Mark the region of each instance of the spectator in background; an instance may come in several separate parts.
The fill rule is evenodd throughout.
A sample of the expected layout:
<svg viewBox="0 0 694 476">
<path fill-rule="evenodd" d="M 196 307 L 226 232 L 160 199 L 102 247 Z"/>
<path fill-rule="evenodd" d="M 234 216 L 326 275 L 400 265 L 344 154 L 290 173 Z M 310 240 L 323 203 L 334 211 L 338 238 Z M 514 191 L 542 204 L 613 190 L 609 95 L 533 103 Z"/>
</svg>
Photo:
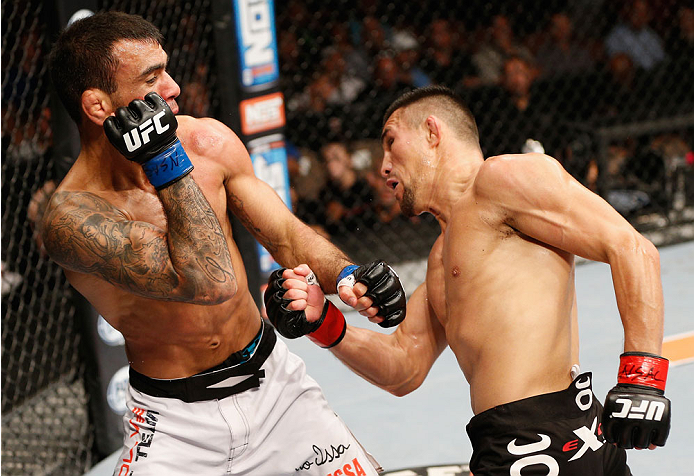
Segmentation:
<svg viewBox="0 0 694 476">
<path fill-rule="evenodd" d="M 677 112 L 687 112 L 694 109 L 694 95 L 692 91 L 692 82 L 694 78 L 694 5 L 683 5 L 677 10 L 676 23 L 667 38 L 666 48 L 670 60 L 666 66 L 667 74 L 663 79 L 668 83 L 662 87 L 667 89 L 674 99 L 673 103 L 677 104 Z"/>
<path fill-rule="evenodd" d="M 594 116 L 599 120 L 605 122 L 629 122 L 654 116 L 663 115 L 666 111 L 661 107 L 664 103 L 663 99 L 669 92 L 661 88 L 660 83 L 652 84 L 651 77 L 640 72 L 633 62 L 632 57 L 625 53 L 618 53 L 611 57 L 607 65 L 606 77 L 598 88 L 602 93 L 602 97 L 598 99 Z"/>
<path fill-rule="evenodd" d="M 541 102 L 543 95 L 534 87 L 538 71 L 525 58 L 513 56 L 506 59 L 503 64 L 498 92 L 489 96 L 484 105 L 484 111 L 477 112 L 479 122 L 480 136 L 483 140 L 483 147 L 487 156 L 508 153 L 535 152 L 546 152 L 551 155 L 556 154 L 555 146 L 558 130 L 559 119 L 551 108 Z"/>
<path fill-rule="evenodd" d="M 347 232 L 354 232 L 359 229 L 370 228 L 377 222 L 375 215 L 371 207 L 374 197 L 370 185 L 353 167 L 350 154 L 347 148 L 342 142 L 332 141 L 324 145 L 320 150 L 321 156 L 325 162 L 328 180 L 319 194 L 319 199 L 325 208 L 325 228 L 332 236 Z"/>
<path fill-rule="evenodd" d="M 670 56 L 685 59 L 690 66 L 694 66 L 694 6 L 682 5 L 677 12 L 677 22 L 668 38 L 667 45 L 667 50 Z"/>
<path fill-rule="evenodd" d="M 297 147 L 290 142 L 286 142 L 287 156 L 287 165 L 290 184 L 290 195 L 293 213 L 322 236 L 327 237 L 327 233 L 322 225 L 325 221 L 325 211 L 323 203 L 318 198 L 319 193 L 326 183 L 326 173 L 325 168 L 315 153 L 307 149 Z"/>
<path fill-rule="evenodd" d="M 346 60 L 341 50 L 333 46 L 324 49 L 322 53 L 322 60 L 320 65 L 320 69 L 328 74 L 331 82 L 334 86 L 333 92 L 328 99 L 328 103 L 339 105 L 347 105 L 354 101 L 359 94 L 366 88 L 366 82 L 352 69 L 348 69 Z"/>
<path fill-rule="evenodd" d="M 557 12 L 551 16 L 547 33 L 544 40 L 539 47 L 536 54 L 537 63 L 540 67 L 541 76 L 548 77 L 559 75 L 588 73 L 594 69 L 594 61 L 587 47 L 576 40 L 574 33 L 572 20 L 565 12 Z"/>
<path fill-rule="evenodd" d="M 350 132 L 352 138 L 374 138 L 380 128 L 381 112 L 396 98 L 404 91 L 413 86 L 405 82 L 409 76 L 403 71 L 402 65 L 396 61 L 392 50 L 386 50 L 373 60 L 372 82 L 360 95 L 351 108 L 352 116 L 343 120 L 344 128 Z"/>
<path fill-rule="evenodd" d="M 392 95 L 397 95 L 399 90 L 406 88 L 411 85 L 403 81 L 407 77 L 404 72 L 401 65 L 395 58 L 391 52 L 385 52 L 375 58 L 374 65 L 374 71 L 373 76 L 374 84 L 377 90 L 376 98 L 380 101 L 381 94 Z"/>
<path fill-rule="evenodd" d="M 199 80 L 195 80 L 185 84 L 185 99 L 180 102 L 180 106 L 182 113 L 198 118 L 207 117 L 210 115 L 210 98 L 209 91 L 205 83 Z"/>
<path fill-rule="evenodd" d="M 408 86 L 416 88 L 428 86 L 432 84 L 432 80 L 426 72 L 419 65 L 421 57 L 421 47 L 415 36 L 411 33 L 405 30 L 401 30 L 394 33 L 392 42 L 395 53 L 394 59 L 401 69 L 400 76 L 400 81 Z"/>
<path fill-rule="evenodd" d="M 665 59 L 664 41 L 649 25 L 651 18 L 650 6 L 647 0 L 630 0 L 625 2 L 621 11 L 621 20 L 608 34 L 605 41 L 605 46 L 609 59 L 618 54 L 627 54 L 636 67 L 646 70 L 651 70 Z"/>
<path fill-rule="evenodd" d="M 359 77 L 346 71 L 346 62 L 340 51 L 334 46 L 324 48 L 319 72 L 302 93 L 290 100 L 291 104 L 290 110 L 298 110 L 303 112 L 302 117 L 309 126 L 311 134 L 316 134 L 318 139 L 322 139 L 328 133 L 344 133 L 345 124 L 351 116 L 351 106 L 366 88 L 366 82 Z"/>
<path fill-rule="evenodd" d="M 475 71 L 474 75 L 465 79 L 465 87 L 472 87 L 499 84 L 502 79 L 505 61 L 511 57 L 520 57 L 530 65 L 533 61 L 533 55 L 527 47 L 517 40 L 510 21 L 506 15 L 498 14 L 493 17 L 490 25 L 486 30 L 486 37 L 483 43 L 472 56 L 472 61 Z"/>
<path fill-rule="evenodd" d="M 451 20 L 444 18 L 436 18 L 427 26 L 425 35 L 426 39 L 426 48 L 421 63 L 424 70 L 434 83 L 454 87 L 460 82 L 462 78 L 472 72 L 471 60 L 468 53 L 465 49 L 466 42 L 462 32 L 459 28 L 455 28 Z"/>
<path fill-rule="evenodd" d="M 364 51 L 357 49 L 351 41 L 351 37 L 349 33 L 348 23 L 344 22 L 336 21 L 331 23 L 330 28 L 330 36 L 332 40 L 334 48 L 339 52 L 345 63 L 345 71 L 348 75 L 356 77 L 360 79 L 365 83 L 369 81 L 370 77 L 369 64 Z"/>
<path fill-rule="evenodd" d="M 278 35 L 278 51 L 280 71 L 280 88 L 287 99 L 286 106 L 288 110 L 293 110 L 298 109 L 299 105 L 297 98 L 307 85 L 307 75 L 305 69 L 308 64 L 306 53 L 299 46 L 299 40 L 296 31 L 292 29 L 287 30 L 280 31 Z"/>
<path fill-rule="evenodd" d="M 380 22 L 377 17 L 370 15 L 366 15 L 359 24 L 360 30 L 359 39 L 360 37 L 360 52 L 369 64 L 372 64 L 375 58 L 383 52 L 391 49 L 391 43 L 390 32 L 386 25 Z"/>
</svg>

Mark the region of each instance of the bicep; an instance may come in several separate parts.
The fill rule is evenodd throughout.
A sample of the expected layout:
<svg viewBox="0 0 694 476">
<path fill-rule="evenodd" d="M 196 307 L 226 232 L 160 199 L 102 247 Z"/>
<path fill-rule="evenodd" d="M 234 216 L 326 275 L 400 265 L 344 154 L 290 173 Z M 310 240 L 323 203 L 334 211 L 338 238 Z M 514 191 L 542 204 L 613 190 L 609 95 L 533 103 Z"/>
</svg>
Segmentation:
<svg viewBox="0 0 694 476">
<path fill-rule="evenodd" d="M 289 224 L 295 222 L 293 214 L 272 187 L 252 174 L 243 174 L 232 178 L 227 181 L 226 188 L 229 209 L 241 222 L 244 226 L 269 252 L 274 254 L 280 245 L 288 242 L 288 237 L 290 233 Z"/>
<path fill-rule="evenodd" d="M 54 208 L 47 214 L 44 224 L 44 234 L 45 246 L 52 259 L 65 268 L 74 271 L 95 275 L 118 287 L 142 296 L 163 299 L 175 299 L 175 291 L 178 281 L 169 256 L 166 232 L 151 224 L 127 219 L 101 198 L 86 194 L 81 194 Z"/>
<path fill-rule="evenodd" d="M 421 365 L 424 373 L 423 378 L 441 353 L 446 348 L 447 343 L 444 329 L 430 304 L 428 296 L 426 283 L 422 283 L 412 294 L 407 303 L 406 317 L 392 335 L 398 345 L 405 351 L 407 358 Z"/>
</svg>

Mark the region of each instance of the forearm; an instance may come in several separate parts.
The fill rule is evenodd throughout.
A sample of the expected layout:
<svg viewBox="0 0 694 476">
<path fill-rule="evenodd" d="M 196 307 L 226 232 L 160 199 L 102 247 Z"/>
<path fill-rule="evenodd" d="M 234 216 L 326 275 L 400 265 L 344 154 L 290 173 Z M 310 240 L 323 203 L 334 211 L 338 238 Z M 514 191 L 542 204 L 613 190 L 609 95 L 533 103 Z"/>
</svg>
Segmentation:
<svg viewBox="0 0 694 476">
<path fill-rule="evenodd" d="M 287 232 L 285 246 L 278 246 L 273 256 L 281 265 L 290 268 L 303 264 L 308 264 L 311 269 L 317 276 L 323 290 L 327 293 L 335 293 L 337 277 L 343 268 L 354 263 L 339 248 L 302 222 L 297 220 Z"/>
<path fill-rule="evenodd" d="M 216 215 L 190 173 L 173 184 L 158 191 L 167 218 L 168 228 L 168 249 L 171 262 L 191 298 L 197 301 L 201 299 L 212 304 L 225 301 L 233 296 L 238 289 L 226 238 Z"/>
<path fill-rule="evenodd" d="M 408 350 L 402 346 L 395 334 L 384 334 L 366 329 L 352 326 L 348 326 L 344 339 L 330 351 L 351 370 L 366 380 L 396 396 L 402 396 L 411 392 L 420 386 L 426 375 L 416 364 L 416 360 Z"/>
<path fill-rule="evenodd" d="M 662 351 L 664 308 L 660 269 L 659 255 L 655 246 L 644 238 L 639 236 L 631 246 L 614 257 L 610 261 L 616 298 L 624 329 L 624 350 L 646 352 L 660 355 Z"/>
</svg>

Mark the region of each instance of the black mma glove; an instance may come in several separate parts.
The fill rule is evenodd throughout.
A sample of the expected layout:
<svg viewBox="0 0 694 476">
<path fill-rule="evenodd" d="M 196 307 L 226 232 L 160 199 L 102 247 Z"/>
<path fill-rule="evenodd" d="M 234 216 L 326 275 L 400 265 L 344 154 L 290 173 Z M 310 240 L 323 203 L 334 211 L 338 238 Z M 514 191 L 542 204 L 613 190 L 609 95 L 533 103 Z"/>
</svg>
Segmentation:
<svg viewBox="0 0 694 476">
<path fill-rule="evenodd" d="M 104 123 L 104 129 L 107 137 L 112 144 L 123 156 L 142 165 L 146 175 L 154 187 L 159 190 L 179 180 L 193 170 L 192 164 L 176 135 L 177 123 L 175 116 L 163 98 L 154 92 L 149 92 L 143 100 L 135 99 L 126 107 L 117 108 L 115 116 L 108 117 Z"/>
<path fill-rule="evenodd" d="M 352 287 L 359 281 L 367 286 L 366 296 L 372 299 L 373 305 L 379 308 L 379 315 L 385 319 L 379 325 L 385 328 L 396 326 L 403 321 L 406 315 L 406 294 L 397 274 L 388 264 L 381 260 L 377 260 L 362 266 L 351 265 L 344 268 L 337 278 L 337 288 L 346 285 Z"/>
<path fill-rule="evenodd" d="M 669 363 L 667 359 L 653 354 L 637 352 L 625 352 L 620 357 L 620 368 L 618 374 L 618 383 L 607 395 L 603 410 L 602 427 L 605 439 L 621 448 L 647 448 L 651 445 L 664 446 L 670 430 L 670 401 L 664 395 Z"/>
<path fill-rule="evenodd" d="M 324 348 L 329 348 L 338 344 L 344 336 L 346 331 L 346 321 L 341 312 L 328 300 L 324 299 L 325 303 L 320 318 L 314 322 L 309 322 L 306 317 L 305 311 L 292 311 L 287 308 L 291 300 L 283 298 L 287 290 L 283 286 L 285 279 L 281 276 L 286 268 L 281 268 L 272 272 L 268 280 L 268 286 L 265 291 L 264 298 L 267 316 L 273 325 L 282 336 L 292 339 L 306 335 L 314 342 Z M 309 285 L 318 284 L 312 272 L 307 278 Z"/>
</svg>

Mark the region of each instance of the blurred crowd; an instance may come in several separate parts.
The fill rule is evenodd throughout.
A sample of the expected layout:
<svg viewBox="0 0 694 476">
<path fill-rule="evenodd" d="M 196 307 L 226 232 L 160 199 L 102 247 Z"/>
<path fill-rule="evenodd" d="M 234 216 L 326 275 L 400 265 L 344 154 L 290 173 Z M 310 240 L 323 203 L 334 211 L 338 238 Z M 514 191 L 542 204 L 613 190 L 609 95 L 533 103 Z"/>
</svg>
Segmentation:
<svg viewBox="0 0 694 476">
<path fill-rule="evenodd" d="M 433 84 L 444 84 L 459 93 L 468 103 L 477 120 L 485 156 L 541 150 L 557 158 L 579 181 L 607 198 L 625 216 L 655 205 L 663 210 L 675 206 L 676 189 L 686 187 L 677 178 L 682 170 L 693 170 L 691 113 L 694 109 L 694 5 L 682 0 L 629 0 L 538 4 L 529 0 L 488 2 L 445 1 L 424 7 L 413 0 L 390 1 L 364 0 L 335 5 L 320 1 L 291 0 L 275 3 L 280 82 L 286 105 L 289 171 L 294 212 L 322 233 L 336 237 L 369 230 L 374 234 L 401 233 L 410 221 L 400 215 L 398 205 L 380 177 L 382 114 L 393 100 L 407 90 Z M 42 208 L 35 202 L 47 197 L 68 166 L 51 154 L 51 105 L 45 60 L 51 39 L 38 22 L 23 28 L 16 45 L 3 51 L 2 158 L 27 163 L 32 174 L 22 180 L 36 181 L 29 210 L 30 216 Z M 170 72 L 181 86 L 180 112 L 198 117 L 216 114 L 213 27 L 196 12 L 184 10 L 178 19 L 162 26 L 170 56 Z M 679 127 L 658 127 L 659 122 L 689 114 L 689 122 Z M 50 155 L 52 163 L 36 168 L 31 162 Z M 620 126 L 640 124 L 631 135 L 620 132 Z M 691 185 L 678 196 L 691 194 Z"/>
<path fill-rule="evenodd" d="M 628 215 L 650 205 L 669 206 L 673 195 L 664 181 L 675 167 L 691 167 L 692 127 L 669 130 L 647 126 L 655 121 L 688 114 L 694 109 L 694 5 L 674 0 L 625 0 L 618 2 L 594 2 L 592 7 L 555 3 L 541 6 L 533 2 L 465 2 L 447 2 L 424 9 L 414 1 L 386 2 L 363 0 L 345 10 L 320 2 L 289 1 L 276 6 L 282 89 L 286 98 L 292 192 L 296 214 L 331 236 L 398 220 L 397 205 L 379 180 L 381 116 L 389 104 L 406 90 L 433 84 L 444 84 L 462 95 L 476 116 L 485 156 L 541 150 L 557 158 L 583 184 L 596 191 L 607 183 L 606 196 L 619 211 Z M 644 129 L 624 137 L 619 125 L 642 124 Z"/>
</svg>

